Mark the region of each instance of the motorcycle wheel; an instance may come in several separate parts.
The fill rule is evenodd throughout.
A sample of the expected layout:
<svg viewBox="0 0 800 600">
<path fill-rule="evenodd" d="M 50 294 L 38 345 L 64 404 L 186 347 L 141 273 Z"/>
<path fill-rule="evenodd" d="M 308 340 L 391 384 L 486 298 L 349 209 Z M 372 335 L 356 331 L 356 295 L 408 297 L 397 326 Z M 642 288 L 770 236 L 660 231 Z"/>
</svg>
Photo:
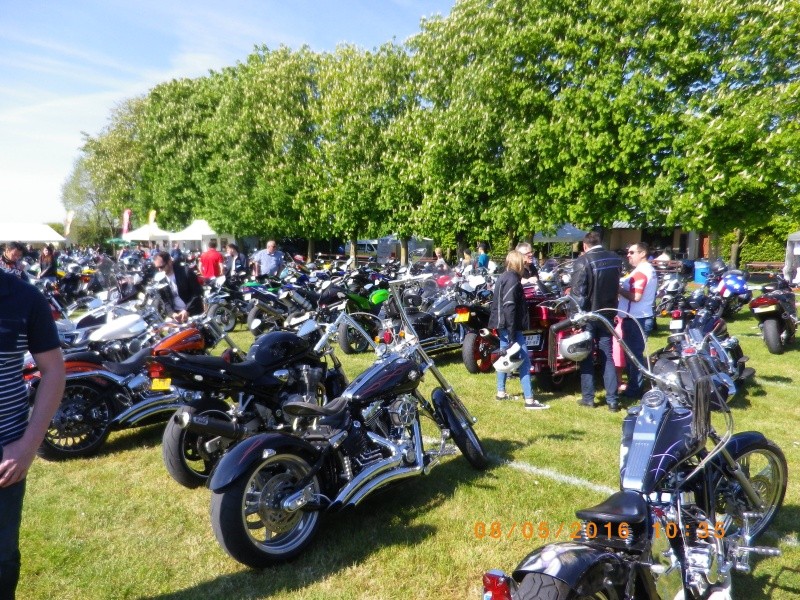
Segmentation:
<svg viewBox="0 0 800 600">
<path fill-rule="evenodd" d="M 557 578 L 541 573 L 528 573 L 519 585 L 517 593 L 519 598 L 547 598 L 551 600 L 619 600 L 620 596 L 614 587 L 605 583 L 603 573 L 598 573 L 599 569 L 593 569 L 581 578 L 573 588 Z"/>
<path fill-rule="evenodd" d="M 347 354 L 364 353 L 369 347 L 369 342 L 359 333 L 345 322 L 338 325 L 338 343 L 343 353 Z M 359 321 L 362 327 L 369 333 L 369 326 L 365 327 L 365 323 Z"/>
<path fill-rule="evenodd" d="M 247 326 L 256 338 L 262 334 L 281 328 L 275 320 L 273 316 L 262 310 L 259 306 L 255 306 L 249 311 L 247 318 Z M 257 318 L 262 322 L 257 327 L 253 328 L 252 325 Z"/>
<path fill-rule="evenodd" d="M 786 493 L 788 471 L 786 459 L 779 447 L 770 440 L 754 442 L 740 449 L 733 457 L 742 469 L 746 477 L 762 499 L 765 507 L 761 517 L 750 523 L 750 533 L 754 539 L 769 526 L 782 505 Z M 736 480 L 732 478 L 722 477 L 716 485 L 712 497 L 715 503 L 716 522 L 722 523 L 726 536 L 739 530 L 743 526 L 742 512 L 755 511 Z"/>
<path fill-rule="evenodd" d="M 223 443 L 220 450 L 210 453 L 205 449 L 205 443 L 216 436 L 209 436 L 182 428 L 176 423 L 174 417 L 167 422 L 162 439 L 162 456 L 167 472 L 177 483 L 192 490 L 205 484 L 213 468 L 230 445 Z M 204 415 L 226 420 L 230 420 L 228 413 L 220 409 L 217 402 L 207 401 L 191 407 L 186 406 L 178 410 L 175 415 L 181 412 L 186 412 L 192 415 Z"/>
<path fill-rule="evenodd" d="M 554 375 L 552 371 L 548 368 L 543 368 L 535 377 L 536 387 L 543 392 L 552 392 L 561 388 L 564 382 L 564 375 Z"/>
<path fill-rule="evenodd" d="M 234 559 L 252 568 L 264 568 L 276 563 L 288 560 L 300 554 L 312 541 L 320 522 L 320 513 L 316 511 L 302 511 L 289 512 L 280 508 L 281 501 L 294 490 L 295 485 L 309 473 L 311 468 L 306 460 L 299 456 L 288 454 L 276 454 L 254 465 L 242 476 L 222 491 L 213 493 L 211 503 L 211 518 L 213 531 L 222 548 Z M 309 483 L 317 495 L 321 492 L 318 479 L 315 475 Z"/>
<path fill-rule="evenodd" d="M 229 333 L 235 328 L 237 321 L 236 311 L 229 304 L 215 303 L 210 306 L 208 310 L 208 317 L 213 320 L 221 327 L 224 332 Z"/>
<path fill-rule="evenodd" d="M 112 415 L 112 408 L 103 389 L 93 384 L 82 382 L 68 382 L 65 387 L 62 400 L 50 424 L 38 452 L 41 457 L 51 460 L 88 456 L 96 453 L 109 434 Z"/>
<path fill-rule="evenodd" d="M 783 346 L 780 332 L 777 320 L 773 319 L 767 319 L 762 324 L 762 329 L 764 341 L 770 353 L 778 355 L 783 353 Z"/>
<path fill-rule="evenodd" d="M 449 402 L 443 402 L 440 407 L 453 441 L 470 464 L 477 470 L 485 470 L 488 466 L 488 460 L 481 443 L 474 431 L 473 426 L 464 419 L 460 419 Z"/>
<path fill-rule="evenodd" d="M 462 345 L 462 358 L 465 366 L 468 372 L 473 374 L 490 372 L 492 369 L 491 352 L 500 346 L 481 336 L 474 332 L 468 332 L 465 336 Z"/>
</svg>

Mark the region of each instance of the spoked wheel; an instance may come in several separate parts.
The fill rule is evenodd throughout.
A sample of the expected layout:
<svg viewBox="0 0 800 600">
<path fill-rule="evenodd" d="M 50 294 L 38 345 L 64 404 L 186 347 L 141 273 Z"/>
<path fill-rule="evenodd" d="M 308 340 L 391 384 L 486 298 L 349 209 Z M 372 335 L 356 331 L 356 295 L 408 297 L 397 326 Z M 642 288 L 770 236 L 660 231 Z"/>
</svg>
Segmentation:
<svg viewBox="0 0 800 600">
<path fill-rule="evenodd" d="M 468 332 L 465 336 L 462 345 L 462 358 L 465 366 L 468 372 L 474 374 L 491 372 L 492 366 L 491 353 L 499 348 L 499 344 L 491 339 L 480 335 L 474 332 Z"/>
<path fill-rule="evenodd" d="M 112 416 L 111 406 L 102 388 L 88 383 L 80 382 L 68 382 L 65 388 L 63 398 L 51 422 L 39 451 L 42 457 L 53 460 L 92 455 L 97 451 L 107 437 Z"/>
<path fill-rule="evenodd" d="M 364 353 L 370 346 L 369 341 L 354 328 L 346 322 L 343 322 L 339 325 L 337 334 L 339 345 L 343 353 L 347 354 Z M 363 318 L 354 317 L 369 335 L 374 327 L 374 323 Z"/>
<path fill-rule="evenodd" d="M 237 322 L 237 317 L 235 309 L 230 305 L 226 303 L 216 303 L 209 307 L 208 313 L 208 317 L 213 320 L 227 333 L 231 332 L 235 327 Z"/>
<path fill-rule="evenodd" d="M 257 337 L 263 334 L 280 328 L 280 325 L 274 315 L 264 310 L 260 306 L 255 306 L 249 311 L 247 319 L 247 328 Z"/>
<path fill-rule="evenodd" d="M 166 468 L 171 477 L 182 486 L 192 489 L 205 484 L 213 468 L 230 445 L 231 440 L 188 430 L 180 427 L 173 416 L 168 422 L 165 428 L 162 440 L 162 457 Z M 184 407 L 177 411 L 175 416 L 182 412 L 192 415 L 201 415 L 226 421 L 230 421 L 230 414 L 209 404 L 208 406 Z M 215 448 L 209 448 L 208 442 L 214 443 Z"/>
<path fill-rule="evenodd" d="M 762 514 L 759 518 L 750 521 L 750 534 L 754 539 L 769 526 L 783 502 L 787 485 L 787 464 L 784 454 L 777 445 L 768 440 L 753 443 L 739 450 L 733 457 L 740 466 L 744 474 L 762 500 L 764 507 L 763 511 L 755 509 L 746 496 L 739 483 L 733 478 L 723 477 L 718 483 L 714 491 L 716 521 L 722 523 L 726 536 L 741 530 L 744 523 L 742 516 L 743 512 L 758 512 Z"/>
<path fill-rule="evenodd" d="M 254 568 L 264 568 L 272 564 L 290 559 L 301 553 L 312 540 L 319 525 L 320 515 L 318 511 L 286 511 L 281 506 L 282 500 L 295 491 L 295 485 L 310 472 L 311 468 L 304 458 L 290 454 L 278 454 L 257 463 L 245 474 L 221 492 L 212 494 L 211 511 L 212 528 L 218 541 L 225 551 L 237 561 Z M 321 489 L 315 475 L 309 483 L 314 494 L 319 494 Z"/>
</svg>

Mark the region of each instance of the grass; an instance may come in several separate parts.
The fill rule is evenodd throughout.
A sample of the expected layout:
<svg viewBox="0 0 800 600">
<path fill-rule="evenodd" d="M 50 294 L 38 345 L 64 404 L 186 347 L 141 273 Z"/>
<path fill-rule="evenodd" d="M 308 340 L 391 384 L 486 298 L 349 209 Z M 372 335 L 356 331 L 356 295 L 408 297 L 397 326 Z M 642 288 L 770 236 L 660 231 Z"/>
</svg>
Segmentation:
<svg viewBox="0 0 800 600">
<path fill-rule="evenodd" d="M 475 472 L 460 455 L 446 460 L 430 476 L 413 479 L 374 496 L 352 511 L 327 515 L 312 547 L 294 562 L 262 571 L 251 571 L 226 556 L 217 544 L 209 524 L 209 493 L 206 489 L 186 490 L 169 479 L 160 457 L 161 426 L 114 433 L 96 458 L 63 462 L 35 461 L 29 477 L 21 542 L 23 569 L 17 597 L 27 599 L 159 598 L 173 600 L 283 598 L 313 599 L 480 598 L 482 572 L 499 567 L 509 571 L 530 551 L 544 543 L 525 524 L 550 524 L 550 542 L 561 525 L 559 540 L 565 540 L 576 509 L 601 501 L 606 493 L 552 477 L 556 473 L 610 488 L 617 488 L 619 431 L 623 413 L 579 408 L 577 379 L 573 378 L 558 393 L 536 395 L 552 407 L 546 411 L 524 411 L 521 402 L 494 401 L 494 375 L 468 375 L 457 354 L 436 359 L 445 374 L 479 421 L 475 427 L 494 463 L 486 473 Z M 785 505 L 761 543 L 780 546 L 782 557 L 754 560 L 752 574 L 734 576 L 734 598 L 797 598 L 800 594 L 800 489 L 793 473 L 800 457 L 797 387 L 799 347 L 780 356 L 768 355 L 752 316 L 742 314 L 730 326 L 758 373 L 733 402 L 737 431 L 760 430 L 780 445 L 789 461 L 790 480 Z M 368 356 L 345 359 L 351 378 L 370 362 Z M 482 524 L 499 528 L 501 537 L 479 536 Z M 663 345 L 664 327 L 650 342 L 651 350 Z M 243 332 L 236 335 L 243 344 L 250 334 Z M 511 381 L 509 391 L 519 388 L 518 381 Z"/>
</svg>

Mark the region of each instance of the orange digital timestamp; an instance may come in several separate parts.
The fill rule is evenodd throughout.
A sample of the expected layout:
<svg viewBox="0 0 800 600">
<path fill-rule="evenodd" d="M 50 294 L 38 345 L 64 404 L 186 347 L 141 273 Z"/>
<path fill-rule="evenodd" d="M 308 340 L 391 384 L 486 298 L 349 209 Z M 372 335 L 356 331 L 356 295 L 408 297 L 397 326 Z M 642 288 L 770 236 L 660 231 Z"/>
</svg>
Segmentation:
<svg viewBox="0 0 800 600">
<path fill-rule="evenodd" d="M 655 539 L 664 538 L 673 539 L 680 537 L 684 534 L 688 537 L 692 537 L 692 527 L 694 527 L 694 536 L 699 539 L 718 538 L 716 539 L 724 538 L 726 533 L 724 524 L 720 522 L 716 522 L 713 526 L 708 522 L 700 522 L 695 525 L 686 524 L 683 529 L 679 524 L 673 521 L 663 524 L 656 520 L 653 525 L 653 534 Z"/>
<path fill-rule="evenodd" d="M 489 523 L 477 520 L 474 525 L 473 532 L 476 539 L 511 539 L 516 536 L 527 540 L 534 539 L 542 540 L 563 538 L 575 540 L 584 539 L 626 539 L 631 535 L 630 524 L 623 522 L 618 524 L 604 523 L 599 526 L 593 522 L 552 523 L 547 521 L 534 522 L 530 521 L 504 523 L 500 521 L 493 521 Z"/>
</svg>

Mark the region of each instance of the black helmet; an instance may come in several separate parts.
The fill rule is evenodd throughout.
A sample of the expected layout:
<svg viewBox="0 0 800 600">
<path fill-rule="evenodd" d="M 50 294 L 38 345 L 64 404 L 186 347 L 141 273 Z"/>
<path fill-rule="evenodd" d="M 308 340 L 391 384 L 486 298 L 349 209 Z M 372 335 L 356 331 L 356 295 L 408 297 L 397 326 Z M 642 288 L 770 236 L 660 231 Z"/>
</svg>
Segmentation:
<svg viewBox="0 0 800 600">
<path fill-rule="evenodd" d="M 706 297 L 704 292 L 702 289 L 698 289 L 691 293 L 689 300 L 689 304 L 694 310 L 698 310 L 705 305 Z"/>
<path fill-rule="evenodd" d="M 712 262 L 710 266 L 711 272 L 716 275 L 720 275 L 727 270 L 727 266 L 723 260 L 718 258 Z"/>
</svg>

